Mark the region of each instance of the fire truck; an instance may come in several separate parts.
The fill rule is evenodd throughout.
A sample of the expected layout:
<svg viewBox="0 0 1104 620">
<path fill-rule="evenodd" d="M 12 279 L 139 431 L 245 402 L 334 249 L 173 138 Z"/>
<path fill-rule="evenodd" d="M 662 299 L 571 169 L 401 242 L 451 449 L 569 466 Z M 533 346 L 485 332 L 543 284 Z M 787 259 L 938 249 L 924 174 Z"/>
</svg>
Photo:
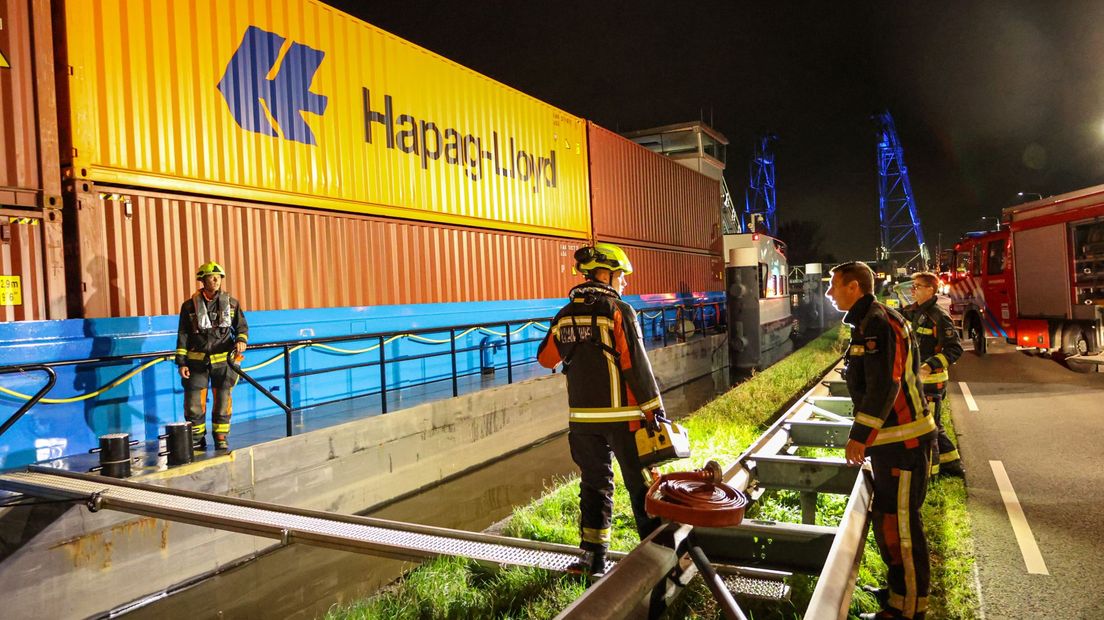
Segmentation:
<svg viewBox="0 0 1104 620">
<path fill-rule="evenodd" d="M 976 353 L 984 355 L 991 339 L 1002 339 L 1024 352 L 1048 356 L 1062 361 L 1074 371 L 1089 372 L 1104 360 L 1104 222 L 1104 184 L 1003 209 L 999 230 L 968 234 L 956 244 L 948 283 L 952 317 L 959 325 L 965 338 L 973 341 Z"/>
</svg>

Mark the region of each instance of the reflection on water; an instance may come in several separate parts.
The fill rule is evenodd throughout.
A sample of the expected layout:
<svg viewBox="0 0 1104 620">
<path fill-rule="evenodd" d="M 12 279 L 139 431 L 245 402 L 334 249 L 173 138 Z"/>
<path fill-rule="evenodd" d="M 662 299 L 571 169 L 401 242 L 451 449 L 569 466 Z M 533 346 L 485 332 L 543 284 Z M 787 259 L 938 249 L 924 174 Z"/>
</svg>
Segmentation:
<svg viewBox="0 0 1104 620">
<path fill-rule="evenodd" d="M 322 615 L 332 606 L 367 596 L 398 577 L 409 564 L 367 555 L 292 544 L 129 613 L 128 618 L 303 618 L 314 618 Z M 400 521 L 479 532 L 509 515 L 514 506 L 525 505 L 558 480 L 577 472 L 568 452 L 566 434 L 374 512 L 369 516 Z M 681 415 L 711 400 L 719 387 L 710 376 L 665 394 L 665 402 L 671 415 Z"/>
</svg>

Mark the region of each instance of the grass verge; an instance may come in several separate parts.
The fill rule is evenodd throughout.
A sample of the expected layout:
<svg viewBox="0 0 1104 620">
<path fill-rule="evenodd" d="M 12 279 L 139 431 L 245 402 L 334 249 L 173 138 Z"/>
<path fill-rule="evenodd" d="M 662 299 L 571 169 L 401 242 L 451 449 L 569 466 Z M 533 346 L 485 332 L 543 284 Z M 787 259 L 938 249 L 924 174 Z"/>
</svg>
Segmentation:
<svg viewBox="0 0 1104 620">
<path fill-rule="evenodd" d="M 489 570 L 463 559 L 445 558 L 428 562 L 404 577 L 398 584 L 373 597 L 329 610 L 326 619 L 414 619 L 551 618 L 583 593 L 587 584 L 579 578 L 532 569 Z M 675 471 L 700 467 L 707 459 L 731 464 L 762 432 L 775 416 L 819 378 L 838 358 L 847 339 L 842 329 L 831 330 L 783 360 L 736 387 L 680 422 L 689 430 L 694 458 L 667 465 Z M 977 605 L 969 588 L 972 563 L 968 525 L 965 520 L 965 494 L 959 479 L 937 483 L 949 487 L 931 495 L 936 512 L 929 518 L 930 506 L 925 511 L 926 524 L 940 523 L 932 544 L 934 558 L 938 554 L 942 564 L 954 564 L 953 579 L 933 581 L 933 599 L 944 594 L 949 615 L 929 614 L 929 618 L 969 618 Z M 578 478 L 571 478 L 546 491 L 540 499 L 515 510 L 503 533 L 509 536 L 574 545 L 578 545 Z M 618 478 L 615 496 L 612 548 L 627 551 L 638 543 L 626 491 Z M 720 618 L 720 613 L 700 579 L 696 579 L 677 607 L 666 615 L 672 618 Z M 816 580 L 798 577 L 793 580 L 794 595 L 791 606 L 754 606 L 748 610 L 756 618 L 800 618 Z M 760 518 L 801 521 L 797 494 L 777 493 L 755 504 Z M 868 543 L 860 583 L 876 583 L 884 575 L 872 539 Z M 824 524 L 830 525 L 842 515 L 847 498 L 822 495 L 820 501 Z M 877 610 L 873 598 L 857 593 L 853 612 Z M 950 520 L 942 515 L 958 506 L 962 514 Z"/>
</svg>

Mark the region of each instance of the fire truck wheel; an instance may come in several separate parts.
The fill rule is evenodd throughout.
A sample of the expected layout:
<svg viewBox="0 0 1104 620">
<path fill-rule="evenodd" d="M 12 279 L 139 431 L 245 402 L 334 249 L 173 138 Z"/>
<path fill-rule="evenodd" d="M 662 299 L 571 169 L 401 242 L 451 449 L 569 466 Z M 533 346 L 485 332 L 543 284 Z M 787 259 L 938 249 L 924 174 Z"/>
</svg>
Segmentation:
<svg viewBox="0 0 1104 620">
<path fill-rule="evenodd" d="M 1088 373 L 1096 370 L 1095 364 L 1077 361 L 1077 356 L 1088 354 L 1088 341 L 1082 327 L 1075 324 L 1068 324 L 1063 328 L 1062 343 L 1063 362 L 1066 367 L 1075 372 L 1082 373 Z"/>
<path fill-rule="evenodd" d="M 973 341 L 975 354 L 982 356 L 986 355 L 987 351 L 987 345 L 984 328 L 978 316 L 972 314 L 969 322 L 968 337 Z"/>
</svg>

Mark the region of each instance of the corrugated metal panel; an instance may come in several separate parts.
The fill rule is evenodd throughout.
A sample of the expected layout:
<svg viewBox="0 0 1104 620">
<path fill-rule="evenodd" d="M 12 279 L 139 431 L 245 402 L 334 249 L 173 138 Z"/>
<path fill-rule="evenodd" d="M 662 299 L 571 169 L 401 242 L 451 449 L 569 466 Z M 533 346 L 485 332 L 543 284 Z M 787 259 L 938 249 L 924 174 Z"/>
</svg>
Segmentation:
<svg viewBox="0 0 1104 620">
<path fill-rule="evenodd" d="M 104 189 L 90 210 L 104 232 L 102 247 L 86 249 L 101 255 L 85 263 L 106 263 L 107 283 L 85 275 L 86 308 L 93 308 L 88 317 L 175 314 L 195 286 L 195 267 L 208 260 L 219 260 L 228 271 L 227 287 L 250 310 L 551 298 L 562 296 L 579 278 L 571 274 L 572 257 L 580 242 L 556 238 L 362 216 L 201 199 L 171 194 Z"/>
<path fill-rule="evenodd" d="M 590 236 L 585 122 L 313 0 L 84 0 L 66 2 L 74 148 L 74 174 L 100 182 L 165 190 L 575 238 Z"/>
<path fill-rule="evenodd" d="M 0 211 L 0 276 L 16 276 L 20 279 L 21 305 L 5 305 L 0 302 L 0 321 L 44 320 L 48 318 L 46 312 L 46 286 L 44 269 L 43 232 L 45 227 L 41 225 L 41 212 L 20 213 L 13 210 Z"/>
<path fill-rule="evenodd" d="M 588 136 L 594 233 L 596 237 L 616 242 L 668 247 L 672 249 L 694 249 L 720 253 L 720 183 L 701 175 L 593 123 L 588 123 Z"/>
<path fill-rule="evenodd" d="M 59 196 L 61 180 L 57 152 L 56 106 L 53 89 L 52 61 L 53 57 L 49 3 L 43 0 L 0 0 L 0 205 L 21 206 L 48 206 L 60 208 Z M 48 195 L 45 201 L 40 195 L 44 189 Z"/>
<path fill-rule="evenodd" d="M 723 265 L 719 256 L 707 254 L 662 250 L 624 245 L 623 249 L 627 252 L 635 270 L 628 280 L 629 284 L 625 292 L 629 295 L 639 295 L 719 291 L 723 289 Z"/>
</svg>

